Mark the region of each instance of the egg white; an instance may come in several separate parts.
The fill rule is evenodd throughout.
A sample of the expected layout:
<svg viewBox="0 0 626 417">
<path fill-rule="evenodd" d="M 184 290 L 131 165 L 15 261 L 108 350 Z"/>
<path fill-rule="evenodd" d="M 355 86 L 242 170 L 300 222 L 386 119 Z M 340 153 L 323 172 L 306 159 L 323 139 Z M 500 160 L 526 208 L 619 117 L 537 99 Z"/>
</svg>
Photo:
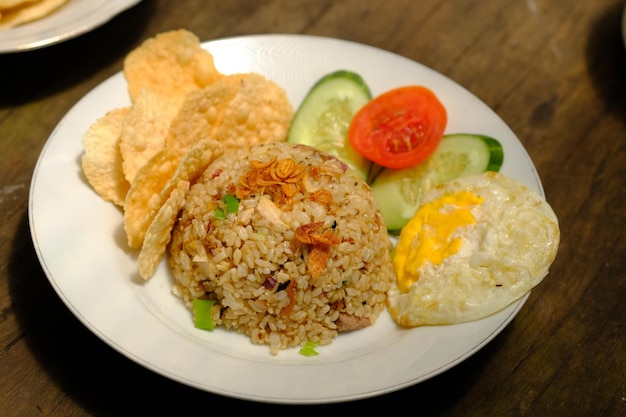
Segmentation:
<svg viewBox="0 0 626 417">
<path fill-rule="evenodd" d="M 426 261 L 416 272 L 420 277 L 403 293 L 395 283 L 388 293 L 388 308 L 394 320 L 400 325 L 410 326 L 454 324 L 480 319 L 495 313 L 522 297 L 543 280 L 556 256 L 560 238 L 558 220 L 550 205 L 539 195 L 525 186 L 500 173 L 488 172 L 483 174 L 463 177 L 433 188 L 424 195 L 423 204 L 436 200 L 448 193 L 454 193 L 464 190 L 485 199 L 481 204 L 473 205 L 470 210 L 477 223 L 456 228 L 452 237 L 460 237 L 462 244 L 458 251 L 446 258 L 438 265 Z M 401 235 L 400 239 L 413 239 L 412 245 L 420 245 L 414 230 L 406 236 Z"/>
</svg>

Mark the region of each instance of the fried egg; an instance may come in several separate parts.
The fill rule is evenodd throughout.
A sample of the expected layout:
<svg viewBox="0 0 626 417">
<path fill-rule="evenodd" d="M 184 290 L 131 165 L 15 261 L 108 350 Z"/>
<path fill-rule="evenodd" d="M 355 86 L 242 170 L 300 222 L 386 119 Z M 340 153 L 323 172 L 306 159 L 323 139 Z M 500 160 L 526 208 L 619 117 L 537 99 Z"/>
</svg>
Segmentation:
<svg viewBox="0 0 626 417">
<path fill-rule="evenodd" d="M 394 320 L 402 326 L 441 325 L 473 321 L 494 314 L 522 297 L 543 280 L 556 256 L 560 239 L 558 220 L 550 205 L 539 194 L 502 173 L 487 172 L 482 174 L 459 178 L 435 187 L 426 192 L 421 206 L 400 234 L 393 261 L 397 280 L 388 293 L 388 308 Z"/>
</svg>

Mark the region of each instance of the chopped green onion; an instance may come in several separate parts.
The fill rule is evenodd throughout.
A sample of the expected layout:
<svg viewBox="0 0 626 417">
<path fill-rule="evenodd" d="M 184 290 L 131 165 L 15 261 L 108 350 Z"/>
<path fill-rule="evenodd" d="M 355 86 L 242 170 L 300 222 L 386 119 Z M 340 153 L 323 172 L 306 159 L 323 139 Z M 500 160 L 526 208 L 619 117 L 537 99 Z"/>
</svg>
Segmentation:
<svg viewBox="0 0 626 417">
<path fill-rule="evenodd" d="M 211 330 L 215 329 L 216 325 L 212 318 L 211 309 L 215 304 L 217 300 L 198 299 L 194 299 L 193 301 L 194 323 L 195 327 L 201 329 L 207 330 Z"/>
<path fill-rule="evenodd" d="M 215 212 L 215 218 L 220 220 L 224 220 L 226 217 L 224 211 L 221 207 L 216 207 Z"/>
<path fill-rule="evenodd" d="M 223 199 L 227 206 L 227 212 L 229 213 L 233 213 L 238 212 L 239 208 L 239 201 L 235 196 L 231 195 L 224 195 Z"/>
<path fill-rule="evenodd" d="M 304 346 L 300 349 L 299 353 L 303 355 L 308 357 L 312 356 L 316 356 L 319 354 L 315 349 L 318 345 L 318 343 L 310 341 L 307 341 Z"/>
<path fill-rule="evenodd" d="M 225 195 L 222 199 L 226 205 L 226 211 L 221 207 L 217 206 L 214 213 L 216 219 L 221 220 L 226 219 L 226 213 L 234 213 L 238 212 L 239 208 L 239 201 L 236 196 L 230 195 Z"/>
</svg>

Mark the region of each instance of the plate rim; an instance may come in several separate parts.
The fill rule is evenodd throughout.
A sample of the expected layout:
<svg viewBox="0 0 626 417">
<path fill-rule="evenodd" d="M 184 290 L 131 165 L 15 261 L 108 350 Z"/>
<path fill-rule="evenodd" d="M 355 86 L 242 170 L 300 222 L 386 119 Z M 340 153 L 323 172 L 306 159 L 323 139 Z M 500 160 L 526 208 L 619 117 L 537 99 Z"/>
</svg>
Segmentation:
<svg viewBox="0 0 626 417">
<path fill-rule="evenodd" d="M 141 2 L 143 0 L 102 0 L 96 4 L 89 0 L 77 2 L 77 6 L 72 5 L 72 0 L 53 13 L 35 21 L 26 23 L 7 30 L 0 30 L 0 50 L 0 54 L 9 53 L 16 53 L 39 49 L 70 40 L 102 26 L 117 15 Z M 80 12 L 78 20 L 72 15 L 72 11 Z M 71 24 L 65 26 L 64 18 L 69 19 Z M 33 32 L 39 29 L 39 33 Z"/>
</svg>

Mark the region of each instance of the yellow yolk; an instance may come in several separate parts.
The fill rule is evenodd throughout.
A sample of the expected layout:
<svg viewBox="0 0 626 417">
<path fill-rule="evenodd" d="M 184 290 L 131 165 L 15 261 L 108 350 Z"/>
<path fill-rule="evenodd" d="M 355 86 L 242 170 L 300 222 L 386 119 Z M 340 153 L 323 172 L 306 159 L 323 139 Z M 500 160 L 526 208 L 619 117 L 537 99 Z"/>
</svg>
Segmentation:
<svg viewBox="0 0 626 417">
<path fill-rule="evenodd" d="M 412 284 L 419 279 L 419 270 L 425 263 L 430 263 L 436 266 L 442 263 L 444 259 L 457 253 L 463 244 L 460 237 L 453 237 L 454 232 L 460 227 L 476 224 L 476 220 L 471 213 L 471 207 L 481 204 L 484 199 L 466 191 L 461 191 L 454 194 L 447 194 L 420 207 L 408 224 L 402 230 L 395 253 L 394 263 L 398 286 L 401 292 L 406 292 Z"/>
</svg>

